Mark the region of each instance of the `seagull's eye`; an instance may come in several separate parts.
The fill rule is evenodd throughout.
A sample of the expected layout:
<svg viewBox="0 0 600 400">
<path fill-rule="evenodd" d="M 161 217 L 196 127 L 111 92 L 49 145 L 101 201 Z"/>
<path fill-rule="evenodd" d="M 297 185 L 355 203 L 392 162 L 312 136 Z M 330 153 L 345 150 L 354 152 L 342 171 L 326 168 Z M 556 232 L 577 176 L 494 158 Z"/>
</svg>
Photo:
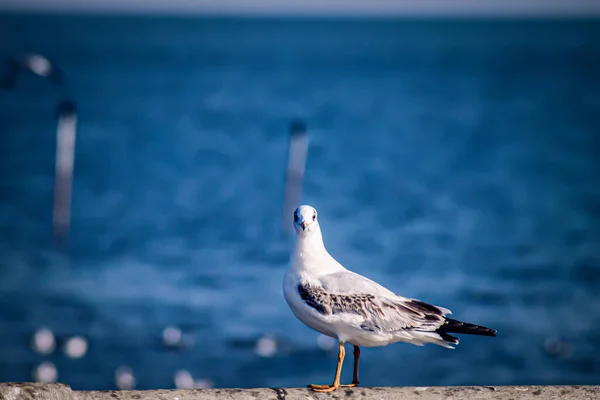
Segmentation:
<svg viewBox="0 0 600 400">
<path fill-rule="evenodd" d="M 317 215 L 315 212 L 313 215 L 313 221 L 315 221 L 317 217 Z"/>
<path fill-rule="evenodd" d="M 296 224 L 299 220 L 298 214 L 294 214 L 294 222 L 296 222 Z"/>
</svg>

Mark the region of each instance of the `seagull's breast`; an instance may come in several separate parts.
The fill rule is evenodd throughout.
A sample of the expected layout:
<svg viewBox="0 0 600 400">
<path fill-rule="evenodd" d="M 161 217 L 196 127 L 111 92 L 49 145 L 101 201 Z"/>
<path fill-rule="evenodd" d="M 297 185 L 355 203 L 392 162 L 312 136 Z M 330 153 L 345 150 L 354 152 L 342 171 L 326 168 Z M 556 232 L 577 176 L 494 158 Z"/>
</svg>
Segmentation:
<svg viewBox="0 0 600 400">
<path fill-rule="evenodd" d="M 327 319 L 315 309 L 307 304 L 302 298 L 298 289 L 299 286 L 302 281 L 302 277 L 291 267 L 286 273 L 284 279 L 284 296 L 290 308 L 296 317 L 307 326 L 323 334 L 331 337 L 338 338 L 334 328 Z"/>
</svg>

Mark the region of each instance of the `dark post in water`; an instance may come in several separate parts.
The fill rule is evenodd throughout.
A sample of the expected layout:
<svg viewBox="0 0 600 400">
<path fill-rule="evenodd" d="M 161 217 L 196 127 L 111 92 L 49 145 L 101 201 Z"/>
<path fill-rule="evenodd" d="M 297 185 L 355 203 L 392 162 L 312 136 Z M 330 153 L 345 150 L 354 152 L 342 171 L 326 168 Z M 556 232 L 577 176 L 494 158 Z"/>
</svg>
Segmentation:
<svg viewBox="0 0 600 400">
<path fill-rule="evenodd" d="M 308 138 L 306 125 L 303 121 L 295 120 L 290 125 L 290 141 L 288 157 L 288 165 L 286 177 L 284 201 L 283 214 L 282 222 L 284 234 L 289 233 L 292 226 L 292 216 L 296 207 L 298 207 L 301 196 L 308 149 Z"/>
<path fill-rule="evenodd" d="M 57 238 L 62 239 L 68 235 L 70 224 L 71 197 L 74 163 L 74 156 L 76 136 L 76 126 L 77 116 L 75 103 L 71 100 L 62 100 L 59 104 L 57 111 L 58 122 L 57 127 L 54 195 L 53 222 L 54 233 Z"/>
</svg>

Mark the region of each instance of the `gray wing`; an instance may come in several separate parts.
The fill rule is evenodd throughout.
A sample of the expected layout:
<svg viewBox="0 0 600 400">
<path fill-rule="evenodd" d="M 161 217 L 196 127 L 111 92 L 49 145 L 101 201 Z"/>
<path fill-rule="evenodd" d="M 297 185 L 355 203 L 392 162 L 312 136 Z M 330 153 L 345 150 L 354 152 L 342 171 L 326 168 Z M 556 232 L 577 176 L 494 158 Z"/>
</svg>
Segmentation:
<svg viewBox="0 0 600 400">
<path fill-rule="evenodd" d="M 297 288 L 300 295 L 307 305 L 324 315 L 349 314 L 360 317 L 358 327 L 370 331 L 382 331 L 391 332 L 412 329 L 426 331 L 434 331 L 445 323 L 445 314 L 450 314 L 449 310 L 414 299 L 405 298 L 397 295 L 374 282 L 350 271 L 344 271 L 319 278 L 320 285 L 316 284 L 300 283 Z"/>
</svg>

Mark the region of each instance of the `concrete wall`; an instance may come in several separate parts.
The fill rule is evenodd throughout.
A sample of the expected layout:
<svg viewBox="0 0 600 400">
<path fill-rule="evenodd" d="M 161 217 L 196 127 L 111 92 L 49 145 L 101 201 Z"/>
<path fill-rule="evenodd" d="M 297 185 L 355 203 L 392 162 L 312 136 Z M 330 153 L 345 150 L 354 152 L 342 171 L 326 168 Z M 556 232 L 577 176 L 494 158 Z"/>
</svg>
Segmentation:
<svg viewBox="0 0 600 400">
<path fill-rule="evenodd" d="M 0 383 L 0 400 L 109 400 L 255 400 L 315 400 L 319 399 L 406 400 L 518 400 L 600 400 L 600 386 L 511 386 L 489 387 L 370 387 L 347 389 L 342 389 L 332 393 L 315 393 L 305 388 L 210 389 L 175 390 L 107 391 L 72 391 L 69 386 L 61 384 L 27 383 Z"/>
</svg>

